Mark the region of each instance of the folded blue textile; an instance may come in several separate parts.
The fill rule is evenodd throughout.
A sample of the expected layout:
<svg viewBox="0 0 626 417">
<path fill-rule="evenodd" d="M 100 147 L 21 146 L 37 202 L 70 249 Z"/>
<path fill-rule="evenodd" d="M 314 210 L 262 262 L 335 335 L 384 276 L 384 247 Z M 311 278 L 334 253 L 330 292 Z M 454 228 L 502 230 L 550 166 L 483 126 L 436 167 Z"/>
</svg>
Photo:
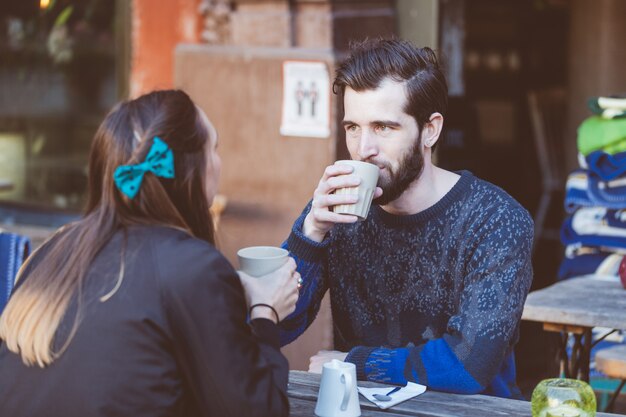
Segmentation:
<svg viewBox="0 0 626 417">
<path fill-rule="evenodd" d="M 566 249 L 566 255 L 561 264 L 558 272 L 557 279 L 562 280 L 578 276 L 590 274 L 608 276 L 614 276 L 618 279 L 619 266 L 625 254 L 603 251 L 596 248 L 580 248 L 587 251 L 582 251 L 578 250 L 571 254 Z"/>
<path fill-rule="evenodd" d="M 601 181 L 610 181 L 625 175 L 626 173 L 626 152 L 623 152 L 612 155 L 603 151 L 595 151 L 586 156 L 586 160 L 589 171 L 598 176 Z"/>
<path fill-rule="evenodd" d="M 577 210 L 583 207 L 591 207 L 597 205 L 590 198 L 588 194 L 587 190 L 580 189 L 576 188 L 572 188 L 566 187 L 566 194 L 564 202 L 564 207 L 567 214 L 573 214 Z"/>
<path fill-rule="evenodd" d="M 616 209 L 626 208 L 626 184 L 622 184 L 623 181 L 617 180 L 610 182 L 604 182 L 599 177 L 592 173 L 588 177 L 588 194 L 593 201 L 598 202 L 597 204 Z M 613 183 L 619 183 L 614 186 L 610 185 Z"/>
<path fill-rule="evenodd" d="M 626 177 L 622 177 L 611 181 L 602 181 L 590 171 L 580 169 L 572 172 L 568 177 L 566 185 L 566 193 L 564 203 L 564 208 L 567 213 L 572 214 L 581 207 L 587 207 L 600 206 L 612 209 L 622 209 L 626 208 Z"/>
<path fill-rule="evenodd" d="M 0 314 L 8 300 L 14 285 L 15 278 L 21 266 L 30 253 L 30 241 L 27 237 L 12 233 L 0 232 Z"/>
<path fill-rule="evenodd" d="M 585 207 L 578 210 L 564 221 L 561 230 L 561 240 L 566 245 L 578 244 L 579 245 L 606 248 L 610 250 L 614 248 L 622 249 L 626 249 L 626 210 L 613 210 L 602 207 Z"/>
</svg>

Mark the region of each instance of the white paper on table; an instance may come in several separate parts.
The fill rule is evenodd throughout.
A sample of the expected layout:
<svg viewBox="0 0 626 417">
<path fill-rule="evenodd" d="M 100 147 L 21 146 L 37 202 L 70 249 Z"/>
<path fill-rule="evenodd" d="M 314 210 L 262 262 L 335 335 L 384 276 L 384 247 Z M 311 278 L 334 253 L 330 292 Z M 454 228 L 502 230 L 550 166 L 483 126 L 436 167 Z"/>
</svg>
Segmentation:
<svg viewBox="0 0 626 417">
<path fill-rule="evenodd" d="M 388 386 L 380 388 L 372 388 L 358 387 L 358 392 L 381 409 L 387 409 L 395 405 L 421 394 L 425 392 L 427 387 L 416 383 L 408 382 L 406 386 L 391 394 L 391 401 L 380 401 L 374 398 L 373 394 L 379 394 L 383 395 L 388 393 L 394 386 Z"/>
</svg>

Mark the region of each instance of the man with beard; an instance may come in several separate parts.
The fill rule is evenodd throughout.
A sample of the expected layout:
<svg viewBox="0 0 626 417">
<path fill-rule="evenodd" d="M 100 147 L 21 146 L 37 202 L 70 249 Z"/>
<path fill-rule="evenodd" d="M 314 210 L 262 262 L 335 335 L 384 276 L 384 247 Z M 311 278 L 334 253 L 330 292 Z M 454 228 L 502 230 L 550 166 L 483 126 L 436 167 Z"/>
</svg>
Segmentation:
<svg viewBox="0 0 626 417">
<path fill-rule="evenodd" d="M 310 371 L 320 372 L 322 364 L 334 358 L 355 363 L 359 379 L 399 384 L 411 381 L 427 385 L 430 389 L 461 393 L 477 393 L 521 398 L 515 379 L 514 345 L 517 341 L 523 305 L 532 280 L 531 257 L 533 226 L 529 213 L 501 189 L 466 172 L 449 172 L 433 165 L 432 153 L 442 130 L 447 102 L 447 86 L 433 51 L 398 40 L 374 40 L 354 46 L 349 57 L 338 69 L 333 89 L 343 97 L 346 144 L 352 158 L 379 166 L 379 186 L 367 219 L 359 223 L 354 216 L 331 212 L 332 205 L 356 203 L 355 196 L 333 194 L 334 189 L 358 185 L 359 180 L 348 165 L 327 166 L 311 201 L 297 220 L 285 245 L 296 259 L 303 281 L 296 311 L 281 323 L 283 345 L 292 341 L 312 323 L 326 290 L 330 290 L 336 351 L 322 351 L 311 359 Z"/>
</svg>

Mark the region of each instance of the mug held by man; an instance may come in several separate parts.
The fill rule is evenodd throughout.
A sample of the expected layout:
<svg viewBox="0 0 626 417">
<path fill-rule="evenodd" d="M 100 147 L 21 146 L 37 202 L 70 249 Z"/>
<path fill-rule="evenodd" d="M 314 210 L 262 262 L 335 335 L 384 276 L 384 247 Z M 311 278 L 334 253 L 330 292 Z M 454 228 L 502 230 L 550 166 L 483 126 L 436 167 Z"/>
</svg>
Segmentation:
<svg viewBox="0 0 626 417">
<path fill-rule="evenodd" d="M 361 183 L 356 187 L 349 187 L 337 189 L 334 194 L 341 195 L 358 195 L 358 201 L 354 204 L 344 204 L 333 206 L 333 212 L 343 214 L 348 214 L 357 216 L 360 221 L 365 220 L 368 214 L 375 193 L 378 180 L 379 168 L 375 165 L 364 162 L 352 160 L 339 160 L 334 165 L 348 165 L 354 168 L 353 174 L 361 178 Z"/>
</svg>

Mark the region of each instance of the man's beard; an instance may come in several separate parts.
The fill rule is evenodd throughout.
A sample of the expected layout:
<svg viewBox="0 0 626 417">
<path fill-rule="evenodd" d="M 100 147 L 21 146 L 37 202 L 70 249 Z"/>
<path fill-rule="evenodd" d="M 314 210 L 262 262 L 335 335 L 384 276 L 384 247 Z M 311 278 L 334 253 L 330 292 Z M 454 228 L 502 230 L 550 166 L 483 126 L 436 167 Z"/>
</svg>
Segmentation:
<svg viewBox="0 0 626 417">
<path fill-rule="evenodd" d="M 392 171 L 391 165 L 387 162 L 383 164 L 390 176 L 387 180 L 381 176 L 378 182 L 378 186 L 382 188 L 383 194 L 372 202 L 379 205 L 385 205 L 399 198 L 413 182 L 421 176 L 424 166 L 424 161 L 423 154 L 421 150 L 421 131 L 417 139 L 409 150 L 402 158 L 396 172 Z M 380 165 L 380 161 L 376 164 Z"/>
</svg>

